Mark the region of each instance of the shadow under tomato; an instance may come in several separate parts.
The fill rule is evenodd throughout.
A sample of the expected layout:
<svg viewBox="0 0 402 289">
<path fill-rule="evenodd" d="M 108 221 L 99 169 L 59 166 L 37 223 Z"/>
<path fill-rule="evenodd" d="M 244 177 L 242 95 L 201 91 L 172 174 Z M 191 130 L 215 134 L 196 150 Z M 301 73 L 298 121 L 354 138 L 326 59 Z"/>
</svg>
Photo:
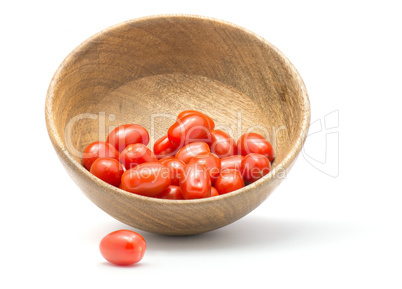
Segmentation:
<svg viewBox="0 0 402 289">
<path fill-rule="evenodd" d="M 141 262 L 129 265 L 118 265 L 105 261 L 100 264 L 103 266 L 109 267 L 122 268 L 134 268 L 144 266 Z"/>
</svg>

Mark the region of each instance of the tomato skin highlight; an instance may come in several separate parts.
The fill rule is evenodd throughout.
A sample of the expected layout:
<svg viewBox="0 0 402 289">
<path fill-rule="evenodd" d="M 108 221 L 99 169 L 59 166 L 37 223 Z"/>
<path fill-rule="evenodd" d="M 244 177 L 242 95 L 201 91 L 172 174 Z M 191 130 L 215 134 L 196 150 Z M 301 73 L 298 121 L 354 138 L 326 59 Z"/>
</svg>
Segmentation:
<svg viewBox="0 0 402 289">
<path fill-rule="evenodd" d="M 174 156 L 181 147 L 177 147 L 172 144 L 167 135 L 165 135 L 157 140 L 154 145 L 153 147 L 153 151 L 157 158 L 160 159 L 170 156 Z"/>
<path fill-rule="evenodd" d="M 215 153 L 219 158 L 223 158 L 231 156 L 237 154 L 237 147 L 236 143 L 230 135 L 223 131 L 219 130 L 213 130 L 210 132 L 211 136 L 211 142 L 210 146 L 211 152 Z"/>
<path fill-rule="evenodd" d="M 242 161 L 244 157 L 241 155 L 235 155 L 233 156 L 232 156 L 221 159 L 221 171 L 229 169 L 235 169 L 241 171 L 241 161 Z"/>
<path fill-rule="evenodd" d="M 99 158 L 94 161 L 91 167 L 90 172 L 97 177 L 102 180 L 114 186 L 118 187 L 121 182 L 121 177 L 124 172 L 124 169 L 122 165 L 118 160 L 111 158 Z"/>
<path fill-rule="evenodd" d="M 184 168 L 186 165 L 184 162 L 176 158 L 165 161 L 163 164 L 164 165 L 168 168 L 170 172 L 171 182 L 172 185 L 179 186 L 180 182 L 180 178 L 181 178 L 184 172 Z"/>
<path fill-rule="evenodd" d="M 135 144 L 132 144 L 126 147 L 122 152 L 119 159 L 122 164 L 124 165 L 127 170 L 133 168 L 138 165 L 143 163 L 152 162 L 157 162 L 158 160 L 151 150 L 143 144 L 139 143 Z"/>
<path fill-rule="evenodd" d="M 175 122 L 168 130 L 168 137 L 173 146 L 176 147 L 183 146 L 190 143 L 195 142 L 203 141 L 204 142 L 210 142 L 211 138 L 210 133 L 211 128 L 207 118 L 203 115 L 199 114 L 188 114 Z"/>
<path fill-rule="evenodd" d="M 126 125 L 121 125 L 112 130 L 109 134 L 107 138 L 107 142 L 111 144 L 121 153 L 128 145 L 139 143 L 146 145 L 148 145 L 149 141 L 149 133 L 145 128 L 140 125 L 136 124 L 124 124 Z"/>
<path fill-rule="evenodd" d="M 246 156 L 245 156 L 241 163 L 241 172 L 243 177 L 246 182 L 251 183 L 255 182 L 256 181 L 266 175 L 271 171 L 271 164 L 267 157 L 263 155 L 254 153 L 252 153 Z"/>
<path fill-rule="evenodd" d="M 179 186 L 171 185 L 165 189 L 162 193 L 157 196 L 157 198 L 163 199 L 178 200 L 182 200 L 184 199 Z"/>
<path fill-rule="evenodd" d="M 211 179 L 212 182 L 217 181 L 216 180 L 219 176 L 221 169 L 221 162 L 220 158 L 216 155 L 212 153 L 208 152 L 210 153 L 202 153 L 195 156 L 190 160 L 189 164 L 196 163 L 203 165 L 206 167 L 210 175 Z"/>
<path fill-rule="evenodd" d="M 274 150 L 272 146 L 264 137 L 259 134 L 250 132 L 251 133 L 246 133 L 242 135 L 239 139 L 237 143 L 237 149 L 239 154 L 245 156 L 249 154 L 254 153 L 260 154 L 266 156 L 269 160 L 271 162 L 275 159 L 275 154 Z"/>
<path fill-rule="evenodd" d="M 108 234 L 100 241 L 99 247 L 101 254 L 107 261 L 116 265 L 123 266 L 131 265 L 139 262 L 143 257 L 145 253 L 146 249 L 146 243 L 144 238 L 139 234 L 135 232 L 128 230 L 119 230 Z"/>
<path fill-rule="evenodd" d="M 124 172 L 122 176 L 121 181 L 120 188 L 129 192 L 141 195 L 150 197 L 154 197 L 163 192 L 171 183 L 170 172 L 168 168 L 158 162 L 151 162 L 149 163 L 144 163 Z"/>
<path fill-rule="evenodd" d="M 241 174 L 238 170 L 234 170 L 228 169 L 226 170 L 221 172 L 221 174 L 215 183 L 215 187 L 220 195 L 226 194 L 244 187 L 244 182 L 243 178 Z"/>
<path fill-rule="evenodd" d="M 115 148 L 115 147 L 108 143 L 101 141 L 97 141 L 90 144 L 84 149 L 82 159 L 84 165 L 87 170 L 91 170 L 90 169 L 94 161 L 99 158 L 113 158 L 117 160 L 119 159 L 119 153 Z"/>
<path fill-rule="evenodd" d="M 180 181 L 180 188 L 182 192 L 184 199 L 198 199 L 210 197 L 211 193 L 211 180 L 208 172 L 205 166 L 196 163 L 188 164 L 184 169 L 184 174 Z"/>
<path fill-rule="evenodd" d="M 180 120 L 185 116 L 193 114 L 199 114 L 203 116 L 207 119 L 209 124 L 210 130 L 213 130 L 215 127 L 215 122 L 209 116 L 198 111 L 192 110 L 185 110 L 187 111 L 183 111 L 178 115 L 177 120 Z"/>
<path fill-rule="evenodd" d="M 195 142 L 187 145 L 178 151 L 175 157 L 181 160 L 185 163 L 188 164 L 192 158 L 199 154 L 203 153 L 207 153 L 211 151 L 207 143 L 203 142 Z"/>
</svg>

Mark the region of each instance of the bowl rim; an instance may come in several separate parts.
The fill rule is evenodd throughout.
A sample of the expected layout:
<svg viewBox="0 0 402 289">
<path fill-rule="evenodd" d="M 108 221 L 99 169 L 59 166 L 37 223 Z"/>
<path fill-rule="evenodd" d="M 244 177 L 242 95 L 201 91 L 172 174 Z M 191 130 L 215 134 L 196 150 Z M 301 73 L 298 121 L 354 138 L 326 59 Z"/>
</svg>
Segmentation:
<svg viewBox="0 0 402 289">
<path fill-rule="evenodd" d="M 164 204 L 186 205 L 213 202 L 218 199 L 232 198 L 262 185 L 276 178 L 280 177 L 281 172 L 285 172 L 285 177 L 288 168 L 296 158 L 301 150 L 307 136 L 311 117 L 310 104 L 305 84 L 297 70 L 287 57 L 277 48 L 271 43 L 257 34 L 239 25 L 223 20 L 211 17 L 191 14 L 158 14 L 131 19 L 118 23 L 100 31 L 88 38 L 71 51 L 58 67 L 51 80 L 47 93 L 45 105 L 45 114 L 47 130 L 52 143 L 54 147 L 60 154 L 70 167 L 72 166 L 78 171 L 87 179 L 106 190 L 112 190 L 116 193 L 135 200 L 154 202 Z M 81 50 L 99 37 L 105 32 L 114 30 L 128 25 L 131 26 L 134 24 L 156 19 L 172 19 L 174 18 L 186 18 L 192 20 L 206 20 L 237 29 L 257 39 L 268 46 L 278 54 L 290 70 L 291 74 L 295 77 L 300 87 L 303 98 L 303 107 L 302 112 L 303 116 L 300 133 L 292 148 L 282 161 L 274 167 L 272 171 L 257 181 L 240 189 L 227 194 L 202 199 L 184 200 L 171 200 L 148 197 L 128 192 L 113 186 L 101 180 L 93 175 L 80 163 L 75 160 L 64 145 L 58 134 L 53 118 L 52 110 L 53 106 L 54 92 L 56 86 L 61 77 L 62 72 L 65 71 L 69 64 Z"/>
</svg>

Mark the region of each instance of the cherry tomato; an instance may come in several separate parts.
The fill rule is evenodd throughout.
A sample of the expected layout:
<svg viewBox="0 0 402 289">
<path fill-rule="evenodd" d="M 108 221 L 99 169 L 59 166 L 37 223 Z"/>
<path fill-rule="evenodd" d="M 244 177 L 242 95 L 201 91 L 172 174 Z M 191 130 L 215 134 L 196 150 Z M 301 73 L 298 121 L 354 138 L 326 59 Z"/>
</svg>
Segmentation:
<svg viewBox="0 0 402 289">
<path fill-rule="evenodd" d="M 221 169 L 221 161 L 219 157 L 214 154 L 209 152 L 210 153 L 202 153 L 197 155 L 190 160 L 189 164 L 196 163 L 203 165 L 206 167 L 210 175 L 211 179 L 212 182 L 217 181 L 216 180 L 219 176 Z"/>
<path fill-rule="evenodd" d="M 203 198 L 210 197 L 211 193 L 211 180 L 208 172 L 205 166 L 196 163 L 188 164 L 184 169 L 184 174 L 180 181 L 180 186 L 184 199 L 198 199 Z"/>
<path fill-rule="evenodd" d="M 241 174 L 238 170 L 228 169 L 229 170 L 222 171 L 219 177 L 216 181 L 215 183 L 215 187 L 220 195 L 228 193 L 239 189 L 243 187 L 244 187 L 244 182 L 243 178 Z"/>
<path fill-rule="evenodd" d="M 178 115 L 177 120 L 179 120 L 183 118 L 185 116 L 192 114 L 198 114 L 202 115 L 206 117 L 209 123 L 210 128 L 212 131 L 215 127 L 215 124 L 213 120 L 208 116 L 198 111 L 192 110 L 185 110 L 187 111 L 183 111 Z"/>
<path fill-rule="evenodd" d="M 118 187 L 121 181 L 121 177 L 124 172 L 124 169 L 122 165 L 118 160 L 111 158 L 97 158 L 93 163 L 90 170 L 91 173 L 96 176 L 100 179 L 114 186 Z"/>
<path fill-rule="evenodd" d="M 203 153 L 210 152 L 210 149 L 207 143 L 203 142 L 195 142 L 185 146 L 177 152 L 176 157 L 177 158 L 181 160 L 185 163 L 189 163 L 192 158 L 197 155 Z"/>
<path fill-rule="evenodd" d="M 170 141 L 167 135 L 165 135 L 157 140 L 154 145 L 153 148 L 154 153 L 157 157 L 159 159 L 169 156 L 174 156 L 180 148 L 173 145 Z"/>
<path fill-rule="evenodd" d="M 159 162 L 164 165 L 165 165 L 167 161 L 174 159 L 177 159 L 173 156 L 168 156 L 166 157 L 165 157 L 161 159 L 159 159 Z"/>
<path fill-rule="evenodd" d="M 119 159 L 122 164 L 124 165 L 127 170 L 132 168 L 140 164 L 148 162 L 157 162 L 158 160 L 151 150 L 143 144 L 139 143 L 135 144 L 132 144 L 126 147 L 122 152 Z"/>
<path fill-rule="evenodd" d="M 180 179 L 184 172 L 184 168 L 186 165 L 184 162 L 176 158 L 170 160 L 166 160 L 163 164 L 164 165 L 169 169 L 170 173 L 171 180 L 171 184 L 177 186 L 180 184 Z"/>
<path fill-rule="evenodd" d="M 92 143 L 86 147 L 83 153 L 82 160 L 85 167 L 89 170 L 90 170 L 91 166 L 96 159 L 101 158 L 113 158 L 118 160 L 119 158 L 119 152 L 111 144 L 100 141 L 97 141 Z"/>
<path fill-rule="evenodd" d="M 125 190 L 129 192 L 145 196 L 152 197 L 156 196 L 161 193 L 171 184 L 170 173 L 169 169 L 165 166 L 157 162 L 151 162 L 149 163 L 144 163 L 124 172 L 121 179 L 121 183 L 120 188 Z"/>
<path fill-rule="evenodd" d="M 223 158 L 231 156 L 236 154 L 237 152 L 237 146 L 235 141 L 230 136 L 230 135 L 223 131 L 219 130 L 214 130 L 210 132 L 211 134 L 211 143 L 210 147 L 211 151 L 212 152 L 219 156 L 217 157 Z"/>
<path fill-rule="evenodd" d="M 176 147 L 185 145 L 194 142 L 200 141 L 209 142 L 210 140 L 210 133 L 211 127 L 209 123 L 207 118 L 203 115 L 199 114 L 189 114 L 176 121 L 168 130 L 168 137 L 172 144 Z"/>
<path fill-rule="evenodd" d="M 269 160 L 264 155 L 253 153 L 252 153 L 248 155 L 244 157 L 244 158 L 241 162 L 241 170 L 243 177 L 245 181 L 251 183 L 256 181 L 261 178 L 267 174 L 271 171 L 271 165 Z"/>
<path fill-rule="evenodd" d="M 145 128 L 140 125 L 136 124 L 126 124 L 117 127 L 110 132 L 107 138 L 107 142 L 111 144 L 121 153 L 128 145 L 132 144 L 141 143 L 148 146 L 149 140 L 149 136 L 148 132 Z"/>
<path fill-rule="evenodd" d="M 210 197 L 218 196 L 219 194 L 216 188 L 215 187 L 211 187 L 211 196 Z"/>
<path fill-rule="evenodd" d="M 161 193 L 156 197 L 163 199 L 180 200 L 184 199 L 179 186 L 172 185 L 168 187 Z"/>
<path fill-rule="evenodd" d="M 128 230 L 119 230 L 106 235 L 101 241 L 99 247 L 101 253 L 104 258 L 111 263 L 124 266 L 133 264 L 139 262 L 143 257 L 145 253 L 146 249 L 146 243 L 143 237 L 139 234 L 135 232 Z"/>
<path fill-rule="evenodd" d="M 241 136 L 238 141 L 237 144 L 238 153 L 244 156 L 249 155 L 247 154 L 254 153 L 261 154 L 267 157 L 271 163 L 275 159 L 275 154 L 272 146 L 264 137 L 259 134 L 250 132 L 251 133 L 246 133 Z"/>
<path fill-rule="evenodd" d="M 240 171 L 241 169 L 241 161 L 242 161 L 244 157 L 240 155 L 236 155 L 232 156 L 221 159 L 221 171 L 228 169 L 235 169 Z"/>
</svg>

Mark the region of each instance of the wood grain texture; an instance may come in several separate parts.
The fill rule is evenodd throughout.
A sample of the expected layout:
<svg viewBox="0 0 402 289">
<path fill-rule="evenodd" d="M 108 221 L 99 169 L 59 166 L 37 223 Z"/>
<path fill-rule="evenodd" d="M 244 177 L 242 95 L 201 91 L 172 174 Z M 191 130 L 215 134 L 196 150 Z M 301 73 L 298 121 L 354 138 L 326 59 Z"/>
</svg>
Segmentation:
<svg viewBox="0 0 402 289">
<path fill-rule="evenodd" d="M 238 26 L 221 21 L 199 16 L 181 15 L 166 15 L 141 18 L 116 25 L 93 36 L 76 48 L 62 63 L 55 74 L 49 87 L 46 104 L 46 118 L 49 135 L 59 157 L 69 174 L 89 199 L 114 218 L 134 227 L 155 233 L 181 235 L 205 232 L 230 224 L 253 210 L 267 198 L 288 172 L 300 151 L 306 137 L 310 119 L 310 110 L 308 96 L 302 80 L 294 67 L 281 52 L 262 38 Z M 108 185 L 90 174 L 81 164 L 79 153 L 92 141 L 105 139 L 109 131 L 119 124 L 138 123 L 150 130 L 151 136 L 150 148 L 156 139 L 163 135 L 174 121 L 174 116 L 186 109 L 197 109 L 213 117 L 218 127 L 227 131 L 236 139 L 243 133 L 250 130 L 265 134 L 273 143 L 277 153 L 271 173 L 255 183 L 233 193 L 209 199 L 178 201 L 163 200 L 134 195 Z"/>
</svg>

